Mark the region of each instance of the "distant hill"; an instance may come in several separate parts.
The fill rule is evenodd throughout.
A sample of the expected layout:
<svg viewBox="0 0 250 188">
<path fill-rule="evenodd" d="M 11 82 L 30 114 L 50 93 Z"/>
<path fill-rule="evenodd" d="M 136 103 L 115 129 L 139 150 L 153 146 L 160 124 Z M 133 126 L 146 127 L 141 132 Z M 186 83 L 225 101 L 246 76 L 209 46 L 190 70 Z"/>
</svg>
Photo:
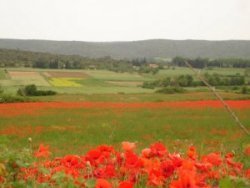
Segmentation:
<svg viewBox="0 0 250 188">
<path fill-rule="evenodd" d="M 120 59 L 126 58 L 130 59 L 135 58 L 144 58 L 142 57 L 151 58 L 159 57 L 164 58 L 172 58 L 176 56 L 181 56 L 191 58 L 201 57 L 214 58 L 230 57 L 245 58 L 250 58 L 250 41 L 237 40 L 219 41 L 191 40 L 167 40 L 159 39 L 138 41 L 124 42 L 91 42 L 69 41 L 59 41 L 37 40 L 29 40 L 7 39 L 0 39 L 0 48 L 11 49 L 18 49 L 27 51 L 40 52 L 46 52 L 58 54 L 71 55 L 78 55 L 86 57 L 95 58 L 107 56 Z"/>
</svg>

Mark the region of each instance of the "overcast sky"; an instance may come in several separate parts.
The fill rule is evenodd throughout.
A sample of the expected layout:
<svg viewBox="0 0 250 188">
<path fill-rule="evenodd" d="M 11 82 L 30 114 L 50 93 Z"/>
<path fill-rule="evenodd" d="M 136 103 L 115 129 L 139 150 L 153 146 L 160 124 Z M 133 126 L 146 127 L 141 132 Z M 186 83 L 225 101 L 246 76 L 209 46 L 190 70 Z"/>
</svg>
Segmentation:
<svg viewBox="0 0 250 188">
<path fill-rule="evenodd" d="M 250 0 L 0 0 L 0 38 L 40 39 L 63 40 L 94 41 L 127 41 L 159 38 L 168 39 L 197 39 L 216 40 L 239 39 L 245 39 L 250 40 Z"/>
</svg>

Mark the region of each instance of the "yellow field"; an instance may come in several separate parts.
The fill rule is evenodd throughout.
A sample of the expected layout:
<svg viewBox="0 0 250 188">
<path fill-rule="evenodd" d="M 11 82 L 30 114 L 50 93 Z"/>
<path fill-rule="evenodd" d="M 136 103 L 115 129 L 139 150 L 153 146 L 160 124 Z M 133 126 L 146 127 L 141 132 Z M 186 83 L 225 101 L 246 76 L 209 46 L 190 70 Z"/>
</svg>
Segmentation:
<svg viewBox="0 0 250 188">
<path fill-rule="evenodd" d="M 49 81 L 50 84 L 55 87 L 81 87 L 83 86 L 75 81 L 80 80 L 82 79 L 78 78 L 50 78 Z"/>
</svg>

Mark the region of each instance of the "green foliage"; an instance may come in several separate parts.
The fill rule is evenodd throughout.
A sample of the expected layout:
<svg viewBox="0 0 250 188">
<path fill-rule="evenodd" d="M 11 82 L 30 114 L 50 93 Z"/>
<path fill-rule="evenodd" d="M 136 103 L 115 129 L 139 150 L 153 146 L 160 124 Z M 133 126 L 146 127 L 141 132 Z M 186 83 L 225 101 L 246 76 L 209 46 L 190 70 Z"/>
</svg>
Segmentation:
<svg viewBox="0 0 250 188">
<path fill-rule="evenodd" d="M 190 75 L 181 75 L 176 79 L 178 80 L 176 80 L 178 85 L 184 87 L 192 86 L 193 84 L 193 77 Z"/>
<path fill-rule="evenodd" d="M 233 188 L 233 186 L 232 182 L 229 178 L 225 178 L 221 180 L 220 179 L 219 186 L 221 188 Z"/>
<path fill-rule="evenodd" d="M 231 179 L 230 177 L 226 177 L 222 179 L 221 179 L 219 183 L 219 187 L 222 188 L 237 188 L 235 187 L 245 188 L 249 187 L 249 182 L 245 179 L 241 178 L 237 178 Z"/>
<path fill-rule="evenodd" d="M 1 95 L 0 96 L 0 103 L 8 103 L 23 102 L 27 102 L 34 101 L 26 97 L 22 97 L 8 94 L 3 94 Z"/>
<path fill-rule="evenodd" d="M 248 94 L 250 91 L 248 87 L 247 86 L 243 86 L 240 91 L 241 94 Z"/>
<path fill-rule="evenodd" d="M 177 87 L 170 86 L 168 87 L 164 87 L 156 91 L 158 93 L 171 94 L 178 93 L 182 93 L 186 91 L 181 87 L 175 86 Z"/>
<path fill-rule="evenodd" d="M 4 90 L 2 86 L 0 84 L 0 95 L 3 94 Z"/>
<path fill-rule="evenodd" d="M 232 58 L 228 58 L 212 59 L 210 60 L 206 58 L 195 58 L 193 59 L 181 57 L 177 56 L 178 57 L 173 58 L 171 64 L 172 62 L 172 65 L 184 67 L 186 66 L 185 61 L 186 61 L 195 68 L 199 68 L 201 69 L 207 67 L 226 67 L 243 68 L 250 67 L 250 59 Z M 247 74 L 248 74 L 247 70 L 246 73 Z"/>
<path fill-rule="evenodd" d="M 32 84 L 30 85 L 28 85 L 23 88 L 19 88 L 17 92 L 18 95 L 23 96 L 40 96 L 55 95 L 56 93 L 55 91 L 49 90 L 44 90 L 46 91 L 41 90 L 37 90 L 37 89 L 36 85 Z"/>
<path fill-rule="evenodd" d="M 154 75 L 158 73 L 160 69 L 158 68 L 152 68 L 147 65 L 148 66 L 141 66 L 139 69 L 139 73 L 148 73 L 149 74 L 150 73 Z"/>
<path fill-rule="evenodd" d="M 226 77 L 224 77 L 216 73 L 215 73 L 211 75 L 207 73 L 204 76 L 205 78 L 208 82 L 210 84 L 213 86 L 235 86 L 244 85 L 245 83 L 245 77 L 237 74 L 235 75 L 230 76 Z"/>
<path fill-rule="evenodd" d="M 153 81 L 149 82 L 149 81 L 144 82 L 142 86 L 144 88 L 155 89 L 153 88 L 162 87 L 175 86 L 188 87 L 193 86 L 199 82 L 194 83 L 194 80 L 192 76 L 190 75 L 180 75 L 177 77 L 166 77 L 162 79 L 160 79 Z"/>
<path fill-rule="evenodd" d="M 144 83 L 143 81 L 142 88 L 153 89 L 159 85 L 159 81 L 145 81 Z"/>
<path fill-rule="evenodd" d="M 18 187 L 25 187 L 21 185 L 24 183 L 25 182 L 18 181 L 17 175 L 22 167 L 27 167 L 31 165 L 34 161 L 34 159 L 33 154 L 31 149 L 24 148 L 24 149 L 16 151 L 15 150 L 11 150 L 7 147 L 2 145 L 0 147 L 0 175 L 4 177 L 6 180 L 7 181 L 3 184 L 1 185 L 4 187 L 10 187 L 14 186 L 19 185 Z"/>
</svg>

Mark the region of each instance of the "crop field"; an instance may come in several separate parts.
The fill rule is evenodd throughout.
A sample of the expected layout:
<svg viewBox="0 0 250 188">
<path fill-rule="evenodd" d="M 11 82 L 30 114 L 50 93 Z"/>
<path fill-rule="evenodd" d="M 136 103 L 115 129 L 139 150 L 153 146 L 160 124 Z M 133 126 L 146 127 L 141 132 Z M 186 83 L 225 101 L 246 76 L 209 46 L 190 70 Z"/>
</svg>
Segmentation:
<svg viewBox="0 0 250 188">
<path fill-rule="evenodd" d="M 6 74 L 3 69 L 0 69 L 1 78 L 0 83 L 5 89 L 7 93 L 15 94 L 16 90 L 21 86 L 30 84 L 34 84 L 43 89 L 47 89 L 54 90 L 60 93 L 76 94 L 77 93 L 81 94 L 106 93 L 149 93 L 154 91 L 152 90 L 145 89 L 140 87 L 143 81 L 152 79 L 146 76 L 140 75 L 136 73 L 115 73 L 110 71 L 100 70 L 59 70 L 27 69 L 8 69 Z"/>
<path fill-rule="evenodd" d="M 82 80 L 79 78 L 67 78 L 63 77 L 61 78 L 53 78 L 49 79 L 49 82 L 52 86 L 57 87 L 81 87 L 81 84 L 79 84 L 75 81 Z"/>
<path fill-rule="evenodd" d="M 172 68 L 161 70 L 155 75 L 150 74 L 128 73 L 121 73 L 113 72 L 105 70 L 62 70 L 44 69 L 18 68 L 0 69 L 0 83 L 5 89 L 7 93 L 15 94 L 16 90 L 21 86 L 31 84 L 35 84 L 42 89 L 49 89 L 57 91 L 58 93 L 79 94 L 98 94 L 137 93 L 153 93 L 154 90 L 140 87 L 144 81 L 151 81 L 169 76 L 177 76 L 183 74 L 193 74 L 190 70 L 186 68 L 176 67 L 177 68 Z M 217 73 L 223 75 L 234 75 L 237 73 L 244 76 L 244 69 L 224 68 L 215 68 L 213 69 L 209 69 L 203 70 L 203 74 L 206 72 L 210 74 Z M 191 90 L 202 90 L 205 88 L 188 88 Z M 249 77 L 246 77 L 246 81 L 250 79 Z"/>
</svg>

